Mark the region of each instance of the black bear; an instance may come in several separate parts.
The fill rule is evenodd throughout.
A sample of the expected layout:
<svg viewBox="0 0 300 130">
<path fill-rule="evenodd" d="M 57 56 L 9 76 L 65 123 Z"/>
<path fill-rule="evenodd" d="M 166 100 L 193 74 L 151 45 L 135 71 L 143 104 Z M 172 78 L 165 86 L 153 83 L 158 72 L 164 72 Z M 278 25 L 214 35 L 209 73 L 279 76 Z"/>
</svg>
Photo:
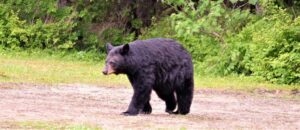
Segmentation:
<svg viewBox="0 0 300 130">
<path fill-rule="evenodd" d="M 194 86 L 193 67 L 191 56 L 179 43 L 172 39 L 160 38 L 153 38 L 155 39 L 142 40 L 138 40 L 131 43 L 118 46 L 115 47 L 110 44 L 106 44 L 107 56 L 105 66 L 103 70 L 103 74 L 126 74 L 133 87 L 134 93 L 127 111 L 123 112 L 124 115 L 136 115 L 140 113 L 149 114 L 152 112 L 152 108 L 150 104 L 150 99 L 152 88 L 161 99 L 165 101 L 166 105 L 166 109 L 165 111 L 171 114 L 180 114 L 184 115 L 189 113 L 193 97 Z M 174 110 L 178 104 L 177 111 Z"/>
</svg>

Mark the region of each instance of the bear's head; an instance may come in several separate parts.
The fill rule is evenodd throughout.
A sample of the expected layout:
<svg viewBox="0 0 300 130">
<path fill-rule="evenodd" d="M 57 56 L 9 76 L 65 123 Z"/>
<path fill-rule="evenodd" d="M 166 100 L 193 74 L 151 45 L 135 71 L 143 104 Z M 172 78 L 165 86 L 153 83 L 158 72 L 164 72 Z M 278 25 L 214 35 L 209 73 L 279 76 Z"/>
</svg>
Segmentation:
<svg viewBox="0 0 300 130">
<path fill-rule="evenodd" d="M 109 42 L 107 45 L 106 43 L 106 48 L 107 58 L 106 56 L 105 66 L 102 72 L 103 72 L 104 75 L 113 74 L 125 73 L 124 72 L 125 70 L 128 65 L 125 58 L 129 51 L 129 45 L 127 44 L 122 45 L 113 47 Z"/>
</svg>

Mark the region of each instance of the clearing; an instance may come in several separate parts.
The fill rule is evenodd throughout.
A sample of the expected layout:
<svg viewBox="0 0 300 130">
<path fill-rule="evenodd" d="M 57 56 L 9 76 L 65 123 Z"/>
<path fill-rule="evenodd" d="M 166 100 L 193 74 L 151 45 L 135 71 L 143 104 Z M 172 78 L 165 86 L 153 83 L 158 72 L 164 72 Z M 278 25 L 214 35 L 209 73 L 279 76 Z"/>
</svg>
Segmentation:
<svg viewBox="0 0 300 130">
<path fill-rule="evenodd" d="M 202 89 L 196 90 L 190 114 L 186 116 L 170 115 L 164 112 L 165 107 L 164 102 L 157 98 L 156 94 L 153 91 L 151 102 L 154 111 L 149 115 L 125 116 L 119 114 L 126 110 L 132 94 L 132 89 L 128 88 L 105 87 L 80 84 L 41 85 L 20 83 L 0 83 L 0 129 L 10 129 L 41 128 L 32 126 L 33 122 L 50 122 L 53 128 L 70 124 L 85 124 L 96 128 L 109 129 L 207 129 L 290 129 L 300 129 L 300 102 L 299 98 L 287 98 L 277 97 L 278 92 L 272 93 L 266 93 L 259 95 L 240 92 L 235 92 L 207 89 Z M 298 97 L 300 93 L 293 95 Z"/>
</svg>

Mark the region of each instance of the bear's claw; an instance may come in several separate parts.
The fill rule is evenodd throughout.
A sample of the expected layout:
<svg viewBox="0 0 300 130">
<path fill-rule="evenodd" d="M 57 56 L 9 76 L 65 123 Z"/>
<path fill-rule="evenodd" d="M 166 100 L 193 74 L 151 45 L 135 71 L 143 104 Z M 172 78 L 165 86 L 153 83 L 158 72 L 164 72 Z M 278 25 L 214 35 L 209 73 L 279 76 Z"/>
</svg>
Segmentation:
<svg viewBox="0 0 300 130">
<path fill-rule="evenodd" d="M 126 112 L 122 112 L 121 115 L 128 116 L 135 116 L 139 113 Z"/>
</svg>

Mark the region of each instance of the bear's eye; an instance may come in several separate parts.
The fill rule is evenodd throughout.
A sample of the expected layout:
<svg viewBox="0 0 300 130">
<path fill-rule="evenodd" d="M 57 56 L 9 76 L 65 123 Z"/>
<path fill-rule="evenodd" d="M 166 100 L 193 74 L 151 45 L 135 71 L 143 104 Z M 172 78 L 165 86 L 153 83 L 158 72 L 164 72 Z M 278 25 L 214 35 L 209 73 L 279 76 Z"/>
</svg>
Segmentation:
<svg viewBox="0 0 300 130">
<path fill-rule="evenodd" d="M 116 64 L 115 62 L 111 61 L 108 63 L 113 66 L 117 65 Z"/>
</svg>

